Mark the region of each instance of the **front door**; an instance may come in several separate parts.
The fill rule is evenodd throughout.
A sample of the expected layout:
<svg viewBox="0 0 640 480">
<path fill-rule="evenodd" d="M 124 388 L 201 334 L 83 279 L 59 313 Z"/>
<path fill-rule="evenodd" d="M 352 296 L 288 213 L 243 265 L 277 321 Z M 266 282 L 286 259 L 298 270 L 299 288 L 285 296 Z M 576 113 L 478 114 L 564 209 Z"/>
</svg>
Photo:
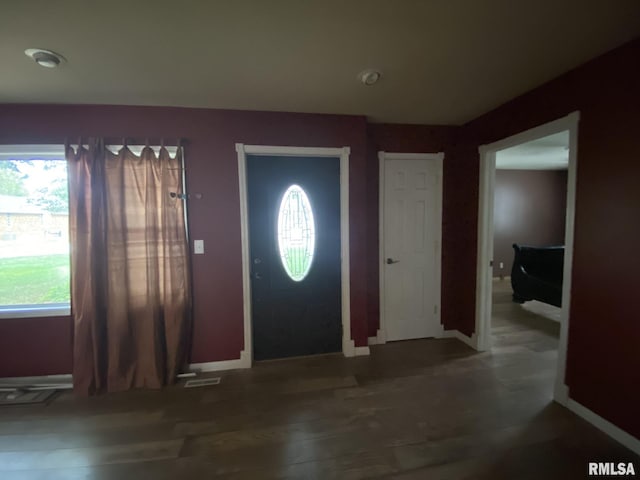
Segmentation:
<svg viewBox="0 0 640 480">
<path fill-rule="evenodd" d="M 251 283 L 253 354 L 255 360 L 261 360 L 342 351 L 340 225 L 340 158 L 247 155 L 247 172 Z"/>
<path fill-rule="evenodd" d="M 384 312 L 386 340 L 402 340 L 437 336 L 441 330 L 439 318 L 440 290 L 440 257 L 442 180 L 440 159 L 391 159 L 384 160 L 384 222 L 383 226 L 384 238 L 383 264 L 384 272 Z"/>
</svg>

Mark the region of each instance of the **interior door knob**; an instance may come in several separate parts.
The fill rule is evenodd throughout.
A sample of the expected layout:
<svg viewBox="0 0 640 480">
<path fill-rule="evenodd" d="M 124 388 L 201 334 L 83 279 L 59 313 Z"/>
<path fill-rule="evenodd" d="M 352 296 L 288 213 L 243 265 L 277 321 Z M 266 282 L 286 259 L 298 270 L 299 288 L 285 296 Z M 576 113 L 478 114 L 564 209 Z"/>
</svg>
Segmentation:
<svg viewBox="0 0 640 480">
<path fill-rule="evenodd" d="M 395 260 L 391 258 L 387 258 L 386 260 L 386 264 L 390 265 L 392 264 L 399 263 L 399 260 Z"/>
</svg>

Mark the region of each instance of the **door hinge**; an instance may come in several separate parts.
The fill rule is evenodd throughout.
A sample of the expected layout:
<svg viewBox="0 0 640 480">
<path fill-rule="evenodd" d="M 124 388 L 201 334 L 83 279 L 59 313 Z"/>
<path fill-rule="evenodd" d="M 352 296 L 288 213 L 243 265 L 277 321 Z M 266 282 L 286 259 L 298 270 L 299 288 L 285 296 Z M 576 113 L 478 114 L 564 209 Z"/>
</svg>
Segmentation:
<svg viewBox="0 0 640 480">
<path fill-rule="evenodd" d="M 489 265 L 491 267 L 493 267 L 494 263 L 494 261 L 492 260 L 490 260 Z"/>
</svg>

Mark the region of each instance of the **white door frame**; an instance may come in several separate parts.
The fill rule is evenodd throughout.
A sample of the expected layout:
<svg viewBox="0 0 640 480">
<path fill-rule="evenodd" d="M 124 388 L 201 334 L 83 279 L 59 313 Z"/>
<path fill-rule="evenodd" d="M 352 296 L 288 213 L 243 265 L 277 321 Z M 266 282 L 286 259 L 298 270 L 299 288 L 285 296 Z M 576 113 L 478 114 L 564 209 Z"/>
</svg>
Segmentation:
<svg viewBox="0 0 640 480">
<path fill-rule="evenodd" d="M 443 328 L 441 321 L 441 289 L 442 277 L 441 273 L 442 241 L 442 205 L 443 183 L 443 167 L 444 153 L 392 153 L 382 151 L 378 153 L 379 165 L 379 312 L 379 326 L 375 343 L 382 344 L 387 342 L 385 311 L 385 259 L 384 226 L 385 180 L 385 160 L 429 160 L 437 162 L 439 183 L 438 184 L 439 192 L 436 210 L 440 220 L 436 226 L 436 236 L 437 240 L 436 251 L 436 275 L 439 280 L 436 284 L 437 291 L 435 296 L 438 300 L 437 309 L 437 320 L 440 327 L 440 332 L 438 336 L 442 336 Z"/>
<path fill-rule="evenodd" d="M 477 265 L 476 311 L 475 329 L 478 339 L 478 351 L 491 350 L 492 281 L 493 273 L 491 264 L 493 257 L 493 241 L 494 235 L 493 220 L 496 152 L 514 146 L 560 132 L 569 131 L 569 158 L 567 188 L 562 299 L 560 340 L 559 338 L 557 373 L 554 390 L 554 400 L 566 406 L 568 398 L 568 388 L 565 383 L 566 359 L 570 313 L 575 212 L 576 177 L 577 167 L 577 139 L 580 114 L 576 111 L 564 117 L 517 134 L 493 143 L 479 146 L 480 160 Z"/>
<path fill-rule="evenodd" d="M 238 165 L 240 209 L 243 289 L 244 331 L 244 348 L 240 355 L 245 367 L 250 367 L 253 361 L 251 285 L 250 278 L 250 266 L 247 173 L 246 155 L 263 156 L 285 156 L 331 158 L 340 158 L 340 205 L 341 257 L 342 349 L 344 356 L 349 357 L 359 354 L 369 354 L 368 347 L 356 349 L 354 342 L 351 338 L 350 305 L 349 219 L 349 159 L 350 147 L 330 148 L 274 146 L 247 145 L 240 143 L 236 143 L 236 149 L 238 157 Z"/>
</svg>

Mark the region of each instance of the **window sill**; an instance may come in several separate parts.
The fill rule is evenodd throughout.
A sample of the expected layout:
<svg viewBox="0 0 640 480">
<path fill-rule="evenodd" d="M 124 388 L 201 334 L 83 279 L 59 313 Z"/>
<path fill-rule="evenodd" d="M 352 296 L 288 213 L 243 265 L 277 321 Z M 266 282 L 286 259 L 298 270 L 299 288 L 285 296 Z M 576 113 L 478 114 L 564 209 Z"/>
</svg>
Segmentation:
<svg viewBox="0 0 640 480">
<path fill-rule="evenodd" d="M 61 316 L 70 316 L 70 304 L 50 304 L 48 305 L 24 305 L 6 306 L 0 307 L 0 319 L 23 318 L 52 317 Z"/>
</svg>

